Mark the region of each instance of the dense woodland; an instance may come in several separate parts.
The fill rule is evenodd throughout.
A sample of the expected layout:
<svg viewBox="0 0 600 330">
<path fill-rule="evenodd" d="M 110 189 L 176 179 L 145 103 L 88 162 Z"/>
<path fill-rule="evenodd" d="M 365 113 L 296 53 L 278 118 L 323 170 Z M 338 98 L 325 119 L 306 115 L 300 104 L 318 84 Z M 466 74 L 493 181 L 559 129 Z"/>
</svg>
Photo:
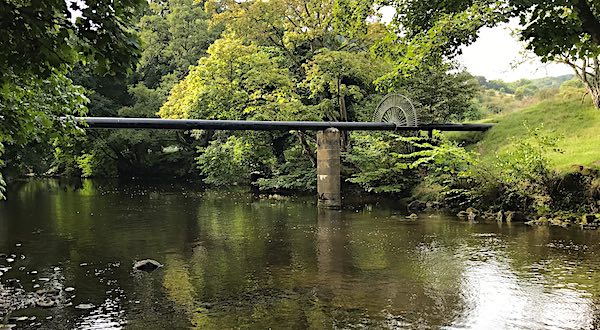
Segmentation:
<svg viewBox="0 0 600 330">
<path fill-rule="evenodd" d="M 544 1 L 422 1 L 412 0 L 366 1 L 277 0 L 267 1 L 199 0 L 125 1 L 107 7 L 101 0 L 67 3 L 57 0 L 39 3 L 11 0 L 1 0 L 0 9 L 0 40 L 0 119 L 0 150 L 2 173 L 10 180 L 25 175 L 58 175 L 84 177 L 173 177 L 197 179 L 210 186 L 255 184 L 264 191 L 295 192 L 315 189 L 315 135 L 303 132 L 153 131 L 84 131 L 57 116 L 91 116 L 261 120 L 370 121 L 378 101 L 387 93 L 399 93 L 411 98 L 423 122 L 459 122 L 484 119 L 511 112 L 569 88 L 576 99 L 599 106 L 600 6 L 594 1 L 560 1 L 548 4 Z M 343 176 L 348 187 L 367 192 L 408 196 L 415 192 L 419 197 L 454 208 L 481 206 L 497 209 L 524 209 L 533 212 L 572 207 L 551 203 L 555 185 L 562 179 L 545 155 L 554 140 L 537 127 L 528 127 L 529 136 L 506 156 L 498 156 L 496 161 L 484 161 L 463 141 L 439 134 L 433 139 L 389 133 L 351 133 L 344 137 Z M 517 17 L 525 28 L 518 33 L 529 49 L 545 61 L 559 61 L 573 66 L 574 76 L 506 83 L 469 75 L 453 60 L 463 46 L 476 41 L 478 29 L 506 22 Z M 392 22 L 381 22 L 380 11 L 383 5 L 397 9 Z M 584 179 L 592 192 L 583 197 L 593 202 L 594 177 Z"/>
</svg>

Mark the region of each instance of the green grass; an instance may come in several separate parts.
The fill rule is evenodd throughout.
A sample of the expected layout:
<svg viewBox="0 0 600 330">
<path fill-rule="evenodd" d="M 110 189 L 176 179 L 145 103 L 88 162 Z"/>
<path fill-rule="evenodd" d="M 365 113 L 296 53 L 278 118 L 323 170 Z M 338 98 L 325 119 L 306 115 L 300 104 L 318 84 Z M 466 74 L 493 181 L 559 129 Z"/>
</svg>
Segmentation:
<svg viewBox="0 0 600 330">
<path fill-rule="evenodd" d="M 481 122 L 496 123 L 496 126 L 487 132 L 475 148 L 482 156 L 484 160 L 493 158 L 496 153 L 501 153 L 511 148 L 516 140 L 526 138 L 528 131 L 526 126 L 532 128 L 543 127 L 543 131 L 558 138 L 558 148 L 562 151 L 549 153 L 548 156 L 555 169 L 561 171 L 568 171 L 574 165 L 599 166 L 600 156 L 600 110 L 594 108 L 589 100 L 582 102 L 580 93 L 560 93 L 551 98 L 521 110 L 488 118 Z"/>
</svg>

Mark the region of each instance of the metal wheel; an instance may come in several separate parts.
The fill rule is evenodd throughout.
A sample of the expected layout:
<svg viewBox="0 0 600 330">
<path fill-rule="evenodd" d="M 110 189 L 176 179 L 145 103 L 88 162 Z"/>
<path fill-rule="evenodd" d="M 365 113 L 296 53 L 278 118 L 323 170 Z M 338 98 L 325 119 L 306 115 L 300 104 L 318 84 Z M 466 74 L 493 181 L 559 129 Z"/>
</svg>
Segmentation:
<svg viewBox="0 0 600 330">
<path fill-rule="evenodd" d="M 398 126 L 411 127 L 416 127 L 418 124 L 418 120 L 416 111 L 411 101 L 405 96 L 398 94 L 390 94 L 385 96 L 379 104 L 374 114 L 373 119 L 374 122 L 389 122 L 394 123 Z"/>
</svg>

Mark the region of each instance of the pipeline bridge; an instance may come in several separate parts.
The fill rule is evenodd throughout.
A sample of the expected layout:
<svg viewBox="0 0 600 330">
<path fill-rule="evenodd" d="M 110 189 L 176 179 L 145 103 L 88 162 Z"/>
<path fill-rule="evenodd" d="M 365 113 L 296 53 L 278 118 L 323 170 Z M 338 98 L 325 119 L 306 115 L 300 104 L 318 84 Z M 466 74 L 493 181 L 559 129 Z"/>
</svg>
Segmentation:
<svg viewBox="0 0 600 330">
<path fill-rule="evenodd" d="M 341 188 L 341 131 L 426 131 L 431 137 L 433 130 L 444 131 L 488 131 L 494 124 L 448 123 L 431 123 L 427 124 L 419 123 L 415 109 L 406 97 L 396 94 L 392 94 L 385 97 L 380 103 L 373 117 L 373 122 L 362 122 L 332 121 L 328 122 L 306 121 L 256 121 L 222 120 L 176 119 L 141 118 L 97 117 L 79 117 L 64 119 L 73 120 L 84 129 L 157 129 L 180 130 L 243 130 L 266 131 L 317 131 L 317 183 L 318 205 L 323 208 L 338 209 L 342 207 Z"/>
</svg>

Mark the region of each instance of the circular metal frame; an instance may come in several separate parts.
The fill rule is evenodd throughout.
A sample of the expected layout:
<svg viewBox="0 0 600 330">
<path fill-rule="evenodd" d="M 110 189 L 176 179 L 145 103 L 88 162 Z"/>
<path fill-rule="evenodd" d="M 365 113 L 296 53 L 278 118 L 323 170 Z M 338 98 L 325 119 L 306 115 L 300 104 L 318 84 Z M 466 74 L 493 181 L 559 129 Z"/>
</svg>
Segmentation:
<svg viewBox="0 0 600 330">
<path fill-rule="evenodd" d="M 418 127 L 418 119 L 416 111 L 410 99 L 400 94 L 389 94 L 383 98 L 379 104 L 373 116 L 373 122 L 382 122 L 393 123 L 400 127 Z"/>
</svg>

